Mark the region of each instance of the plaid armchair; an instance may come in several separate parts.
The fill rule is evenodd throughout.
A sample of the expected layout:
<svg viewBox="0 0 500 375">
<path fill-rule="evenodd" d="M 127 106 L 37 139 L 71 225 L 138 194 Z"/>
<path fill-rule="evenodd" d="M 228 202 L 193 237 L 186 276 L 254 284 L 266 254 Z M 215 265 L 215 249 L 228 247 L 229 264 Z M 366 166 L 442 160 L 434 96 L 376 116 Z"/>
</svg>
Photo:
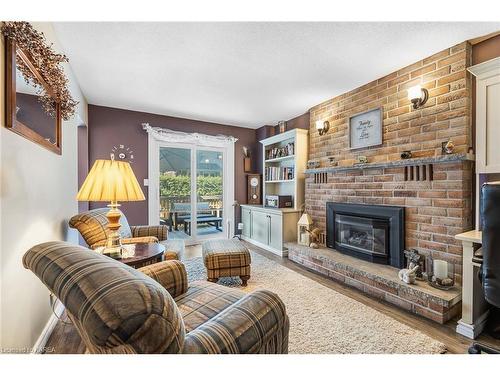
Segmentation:
<svg viewBox="0 0 500 375">
<path fill-rule="evenodd" d="M 123 244 L 143 243 L 152 242 L 159 242 L 166 247 L 165 255 L 165 259 L 169 260 L 174 259 L 181 259 L 184 251 L 184 242 L 181 240 L 168 240 L 168 227 L 163 225 L 153 226 L 129 226 L 126 216 L 122 214 L 120 220 L 120 232 Z M 108 239 L 109 231 L 107 227 L 108 221 L 106 214 L 109 210 L 108 208 L 100 208 L 92 210 L 73 216 L 68 223 L 70 227 L 78 230 L 90 248 L 94 249 L 105 245 Z"/>
<path fill-rule="evenodd" d="M 147 266 L 137 270 L 97 253 L 89 251 L 82 247 L 63 242 L 48 242 L 33 247 L 23 257 L 23 266 L 31 270 L 65 306 L 68 316 L 73 322 L 90 353 L 271 353 L 285 354 L 288 350 L 289 321 L 283 303 L 278 296 L 268 291 L 262 290 L 246 294 L 240 291 L 203 281 L 188 284 L 184 265 L 178 261 L 167 261 Z"/>
</svg>

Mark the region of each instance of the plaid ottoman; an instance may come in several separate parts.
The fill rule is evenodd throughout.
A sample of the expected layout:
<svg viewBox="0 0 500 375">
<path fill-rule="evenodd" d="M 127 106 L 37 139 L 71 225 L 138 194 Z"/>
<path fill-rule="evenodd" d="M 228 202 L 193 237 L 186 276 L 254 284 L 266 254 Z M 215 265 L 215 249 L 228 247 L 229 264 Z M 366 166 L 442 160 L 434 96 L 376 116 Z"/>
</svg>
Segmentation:
<svg viewBox="0 0 500 375">
<path fill-rule="evenodd" d="M 220 277 L 224 277 L 239 276 L 242 281 L 243 286 L 247 286 L 247 281 L 250 277 L 250 268 L 251 258 L 249 250 L 238 239 L 220 239 L 216 240 L 209 240 L 203 243 L 202 248 L 202 253 L 205 266 L 207 270 L 207 280 L 213 282 L 217 282 Z"/>
</svg>

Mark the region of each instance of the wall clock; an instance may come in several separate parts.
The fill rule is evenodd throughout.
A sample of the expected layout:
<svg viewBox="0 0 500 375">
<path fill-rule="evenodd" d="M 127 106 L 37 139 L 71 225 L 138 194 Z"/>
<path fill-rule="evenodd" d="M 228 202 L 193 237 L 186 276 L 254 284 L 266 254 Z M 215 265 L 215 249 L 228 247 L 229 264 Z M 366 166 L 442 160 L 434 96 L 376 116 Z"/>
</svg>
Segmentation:
<svg viewBox="0 0 500 375">
<path fill-rule="evenodd" d="M 259 174 L 248 174 L 247 177 L 247 200 L 248 204 L 261 204 L 261 175 Z"/>
<path fill-rule="evenodd" d="M 133 164 L 134 156 L 132 149 L 122 144 L 119 145 L 117 145 L 112 148 L 111 153 L 113 156 L 115 160 L 126 161 Z"/>
</svg>

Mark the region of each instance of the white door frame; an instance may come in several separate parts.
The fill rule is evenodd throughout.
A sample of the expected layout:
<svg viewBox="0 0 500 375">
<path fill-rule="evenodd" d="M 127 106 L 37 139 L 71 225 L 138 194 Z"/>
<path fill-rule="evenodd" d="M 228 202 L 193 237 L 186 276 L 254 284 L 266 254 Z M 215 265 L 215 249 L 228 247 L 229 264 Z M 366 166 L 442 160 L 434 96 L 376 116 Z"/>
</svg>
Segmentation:
<svg viewBox="0 0 500 375">
<path fill-rule="evenodd" d="M 160 147 L 186 148 L 191 150 L 191 207 L 192 213 L 196 211 L 196 205 L 197 201 L 196 192 L 196 150 L 210 150 L 222 152 L 223 156 L 223 235 L 229 238 L 232 237 L 234 225 L 234 144 L 237 139 L 233 137 L 219 136 L 213 136 L 195 133 L 187 133 L 172 131 L 168 129 L 150 127 L 149 124 L 143 124 L 143 128 L 148 132 L 148 219 L 149 225 L 159 225 L 159 211 L 160 207 L 159 198 L 159 157 Z M 187 243 L 193 244 L 215 236 L 205 236 L 199 239 L 196 235 L 196 225 L 192 225 L 192 240 L 187 240 Z"/>
</svg>

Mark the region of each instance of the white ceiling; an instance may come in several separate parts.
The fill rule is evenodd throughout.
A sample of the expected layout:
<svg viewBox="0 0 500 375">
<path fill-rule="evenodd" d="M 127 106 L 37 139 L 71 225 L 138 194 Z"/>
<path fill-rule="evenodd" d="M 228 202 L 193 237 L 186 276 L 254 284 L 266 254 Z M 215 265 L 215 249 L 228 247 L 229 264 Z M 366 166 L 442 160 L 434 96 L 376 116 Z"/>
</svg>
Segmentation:
<svg viewBox="0 0 500 375">
<path fill-rule="evenodd" d="M 265 22 L 243 23 L 130 23 L 64 22 L 55 24 L 55 29 L 86 97 L 91 104 L 107 106 L 254 128 L 292 118 L 306 112 L 310 107 L 463 41 L 500 30 L 500 23 L 339 23 L 271 23 Z"/>
</svg>

